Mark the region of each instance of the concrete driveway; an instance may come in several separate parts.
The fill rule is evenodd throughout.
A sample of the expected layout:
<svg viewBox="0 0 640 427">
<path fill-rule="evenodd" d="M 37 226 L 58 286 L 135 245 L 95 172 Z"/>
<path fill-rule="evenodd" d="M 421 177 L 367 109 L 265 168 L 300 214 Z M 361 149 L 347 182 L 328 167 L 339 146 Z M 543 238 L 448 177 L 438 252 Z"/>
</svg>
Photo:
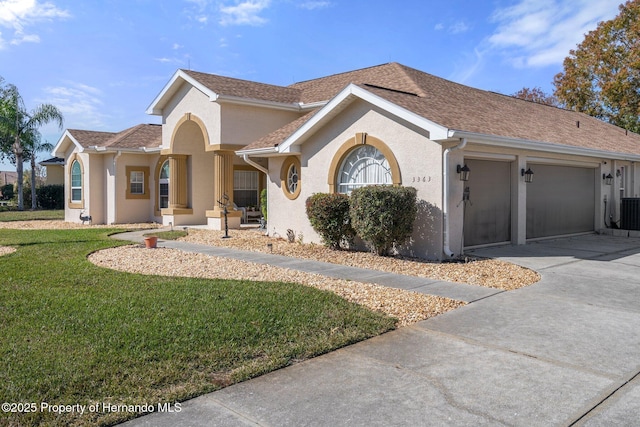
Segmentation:
<svg viewBox="0 0 640 427">
<path fill-rule="evenodd" d="M 498 257 L 535 269 L 541 273 L 543 279 L 533 286 L 484 298 L 457 310 L 420 323 L 183 403 L 179 413 L 157 413 L 126 423 L 132 426 L 373 426 L 514 425 L 520 426 L 579 425 L 639 425 L 640 419 L 640 239 L 592 235 L 534 243 L 519 247 L 497 247 L 472 251 L 476 255 Z"/>
</svg>

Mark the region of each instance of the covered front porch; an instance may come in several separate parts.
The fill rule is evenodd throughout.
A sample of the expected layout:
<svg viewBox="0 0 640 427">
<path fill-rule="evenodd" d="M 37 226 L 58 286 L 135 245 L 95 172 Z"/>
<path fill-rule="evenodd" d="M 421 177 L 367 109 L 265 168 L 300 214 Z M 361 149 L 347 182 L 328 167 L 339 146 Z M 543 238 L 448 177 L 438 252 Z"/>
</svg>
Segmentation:
<svg viewBox="0 0 640 427">
<path fill-rule="evenodd" d="M 221 230 L 225 228 L 225 207 L 228 228 L 240 228 L 242 223 L 259 222 L 259 192 L 264 186 L 264 178 L 258 170 L 235 155 L 236 145 L 222 145 L 212 146 L 207 143 L 208 139 L 200 122 L 189 117 L 179 125 L 174 133 L 170 149 L 162 150 L 162 155 L 156 168 L 158 203 L 156 214 L 161 217 L 162 224 L 166 226 L 205 225 L 212 229 Z"/>
</svg>

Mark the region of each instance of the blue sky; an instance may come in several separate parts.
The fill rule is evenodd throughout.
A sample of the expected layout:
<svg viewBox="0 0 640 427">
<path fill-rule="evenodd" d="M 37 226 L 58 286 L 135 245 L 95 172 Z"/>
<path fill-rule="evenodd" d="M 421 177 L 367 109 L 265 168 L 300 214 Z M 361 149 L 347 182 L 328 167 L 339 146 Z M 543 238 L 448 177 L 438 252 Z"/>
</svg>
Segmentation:
<svg viewBox="0 0 640 427">
<path fill-rule="evenodd" d="M 145 114 L 145 110 L 179 67 L 278 85 L 282 85 L 389 62 L 398 62 L 447 79 L 482 89 L 511 94 L 524 87 L 539 87 L 551 94 L 553 76 L 562 70 L 562 61 L 568 54 L 599 21 L 613 19 L 622 0 L 184 0 L 0 0 L 0 76 L 20 89 L 28 110 L 41 103 L 53 103 L 65 114 L 65 128 L 111 131 L 119 131 L 140 123 L 160 123 L 159 117 Z M 43 139 L 55 145 L 63 132 L 49 126 L 42 129 Z"/>
</svg>

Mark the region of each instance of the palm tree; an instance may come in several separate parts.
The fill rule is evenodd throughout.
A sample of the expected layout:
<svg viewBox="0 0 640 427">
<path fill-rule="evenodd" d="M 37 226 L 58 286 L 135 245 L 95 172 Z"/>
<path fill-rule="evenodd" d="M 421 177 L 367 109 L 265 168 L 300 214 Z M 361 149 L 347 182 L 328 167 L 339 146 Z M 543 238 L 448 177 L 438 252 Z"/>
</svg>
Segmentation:
<svg viewBox="0 0 640 427">
<path fill-rule="evenodd" d="M 27 156 L 30 161 L 31 171 L 31 209 L 33 210 L 37 209 L 36 180 L 36 155 L 41 152 L 53 150 L 54 146 L 47 142 L 42 142 L 40 133 L 35 131 L 28 141 L 28 152 Z"/>
<path fill-rule="evenodd" d="M 61 131 L 63 127 L 63 116 L 56 106 L 49 104 L 41 104 L 31 111 L 27 112 L 18 90 L 14 85 L 9 85 L 3 91 L 2 103 L 0 110 L 0 129 L 4 135 L 3 139 L 5 144 L 4 149 L 14 156 L 18 178 L 18 210 L 24 210 L 23 189 L 23 167 L 25 151 L 28 151 L 30 141 L 35 141 L 38 128 L 52 121 L 58 124 Z"/>
</svg>

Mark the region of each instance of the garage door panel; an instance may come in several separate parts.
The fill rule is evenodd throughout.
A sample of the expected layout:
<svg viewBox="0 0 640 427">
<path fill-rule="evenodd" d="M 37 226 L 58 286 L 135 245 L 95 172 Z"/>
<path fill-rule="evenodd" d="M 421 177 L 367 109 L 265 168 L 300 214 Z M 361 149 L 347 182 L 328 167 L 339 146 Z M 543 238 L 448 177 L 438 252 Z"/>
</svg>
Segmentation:
<svg viewBox="0 0 640 427">
<path fill-rule="evenodd" d="M 534 182 L 527 184 L 527 238 L 535 238 L 594 231 L 595 196 L 594 169 L 551 165 L 533 165 L 531 169 L 535 170 Z"/>
<path fill-rule="evenodd" d="M 471 171 L 470 180 L 464 185 L 469 188 L 469 201 L 465 204 L 464 223 L 464 246 L 472 246 L 511 241 L 511 191 L 510 178 L 511 164 L 506 162 L 466 159 L 466 163 Z"/>
</svg>

